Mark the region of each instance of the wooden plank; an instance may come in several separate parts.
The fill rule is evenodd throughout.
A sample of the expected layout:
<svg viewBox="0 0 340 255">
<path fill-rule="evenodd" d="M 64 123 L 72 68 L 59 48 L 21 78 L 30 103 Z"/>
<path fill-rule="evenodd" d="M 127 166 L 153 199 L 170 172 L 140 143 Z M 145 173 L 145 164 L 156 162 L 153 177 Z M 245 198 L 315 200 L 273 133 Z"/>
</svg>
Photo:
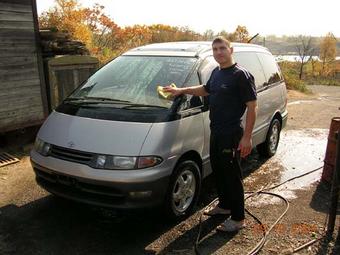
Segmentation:
<svg viewBox="0 0 340 255">
<path fill-rule="evenodd" d="M 2 28 L 0 31 L 0 40 L 5 39 L 3 40 L 7 40 L 9 37 L 11 40 L 22 39 L 34 39 L 35 41 L 35 37 L 34 30 L 32 29 L 16 29 L 6 28 L 8 29 Z"/>
<path fill-rule="evenodd" d="M 54 69 L 52 71 L 69 70 L 73 70 L 90 69 L 96 69 L 97 67 L 96 65 L 90 64 L 88 65 L 72 65 L 58 66 L 50 67 Z"/>
<path fill-rule="evenodd" d="M 19 101 L 13 102 L 7 102 L 9 101 L 4 102 L 0 101 L 0 111 L 1 113 L 13 111 L 17 111 L 21 109 L 31 109 L 35 107 L 37 107 L 42 110 L 41 99 L 42 98 L 34 96 L 36 97 L 28 97 Z"/>
<path fill-rule="evenodd" d="M 0 132 L 6 132 L 15 130 L 19 129 L 18 126 L 21 129 L 34 126 L 40 126 L 43 122 L 45 118 L 44 119 L 38 120 L 33 120 L 20 123 L 15 123 L 15 125 L 7 125 L 0 128 Z"/>
<path fill-rule="evenodd" d="M 27 127 L 43 124 L 44 119 L 43 117 L 39 118 L 36 117 L 29 120 L 25 119 L 14 119 L 13 121 L 1 124 L 0 125 L 0 132 L 4 132 L 9 131 L 21 129 Z"/>
<path fill-rule="evenodd" d="M 5 105 L 4 106 L 3 108 L 4 110 L 9 109 L 14 106 L 13 101 L 15 104 L 22 104 L 24 108 L 25 107 L 30 107 L 31 105 L 30 101 L 28 100 L 36 99 L 40 99 L 40 103 L 41 101 L 41 95 L 39 90 L 37 91 L 33 91 L 28 94 L 24 94 L 20 92 L 16 94 L 1 95 L 0 98 L 1 104 Z M 22 103 L 25 102 L 25 104 Z"/>
<path fill-rule="evenodd" d="M 0 57 L 0 69 L 2 65 L 3 66 L 7 66 L 14 65 L 20 66 L 28 64 L 32 65 L 36 65 L 37 64 L 37 60 L 35 58 L 26 56 L 26 57 L 19 56 L 17 57 L 8 58 Z"/>
<path fill-rule="evenodd" d="M 0 91 L 0 97 L 2 101 L 11 101 L 12 99 L 17 100 L 22 100 L 26 98 L 27 97 L 33 97 L 31 96 L 37 97 L 35 96 L 40 94 L 39 93 L 40 86 L 35 85 L 35 86 L 16 88 L 11 88 L 7 90 L 7 94 L 5 91 Z"/>
<path fill-rule="evenodd" d="M 30 86 L 32 87 L 13 88 L 5 90 L 7 91 L 1 90 L 0 91 L 0 100 L 5 101 L 9 101 L 17 99 L 25 98 L 28 95 L 32 96 L 40 93 L 40 86 Z"/>
<path fill-rule="evenodd" d="M 26 79 L 30 80 L 39 78 L 38 74 L 37 72 L 31 73 L 33 72 L 27 71 L 26 70 L 22 72 L 15 75 L 16 76 L 10 75 L 2 75 L 0 78 L 1 82 L 21 81 L 24 81 Z"/>
<path fill-rule="evenodd" d="M 1 89 L 3 87 L 0 87 L 0 97 L 7 96 L 9 97 L 15 95 L 20 95 L 23 97 L 30 95 L 34 93 L 38 93 L 40 88 L 40 84 L 35 84 L 32 86 L 14 87 L 9 88 L 5 89 L 7 90 Z M 6 98 L 2 100 L 7 100 Z"/>
<path fill-rule="evenodd" d="M 21 129 L 26 127 L 31 126 L 42 124 L 45 118 L 40 114 L 38 115 L 36 114 L 30 117 L 26 117 L 22 118 L 20 117 L 8 119 L 6 119 L 6 122 L 1 123 L 0 126 L 0 132 L 3 132 L 8 131 Z"/>
<path fill-rule="evenodd" d="M 35 49 L 35 43 L 32 39 L 32 41 L 26 39 L 24 40 L 7 40 L 7 42 L 4 42 L 0 41 L 0 49 L 11 49 L 22 48 Z"/>
<path fill-rule="evenodd" d="M 11 109 L 7 109 L 6 111 L 0 111 L 0 119 L 3 119 L 9 116 L 20 116 L 24 111 L 26 115 L 28 111 L 29 112 L 32 112 L 43 113 L 42 107 L 40 102 L 36 102 L 35 104 L 30 105 L 30 107 L 24 107 L 21 105 L 17 106 L 19 107 L 14 107 L 14 105 Z"/>
<path fill-rule="evenodd" d="M 29 29 L 33 29 L 33 21 L 1 21 L 0 19 L 0 29 L 15 29 L 22 30 Z"/>
<path fill-rule="evenodd" d="M 15 43 L 19 45 L 24 44 L 35 44 L 35 41 L 33 36 L 29 38 L 21 37 L 14 37 L 11 35 L 7 37 L 0 37 L 0 43 L 5 45 L 6 44 L 10 44 Z"/>
<path fill-rule="evenodd" d="M 6 112 L 0 112 L 0 117 L 1 123 L 0 125 L 5 122 L 9 123 L 12 122 L 12 119 L 25 119 L 29 120 L 34 119 L 42 119 L 44 115 L 43 112 L 43 110 L 37 106 L 34 107 L 18 109 Z"/>
<path fill-rule="evenodd" d="M 42 55 L 42 44 L 39 32 L 38 15 L 37 7 L 36 2 L 35 0 L 32 0 L 32 9 L 34 24 L 34 33 L 36 41 L 37 59 L 38 63 L 38 67 L 40 82 L 41 93 L 43 112 L 44 110 L 44 117 L 47 117 L 50 111 L 50 108 L 47 97 L 47 84 L 45 79 L 48 75 L 47 72 L 45 76 L 44 67 L 44 65 Z"/>
<path fill-rule="evenodd" d="M 32 66 L 34 67 L 29 67 L 21 70 L 19 69 L 11 69 L 3 71 L 2 72 L 0 68 L 0 80 L 4 79 L 5 80 L 10 76 L 16 76 L 21 74 L 25 74 L 29 73 L 38 75 L 38 71 L 36 67 Z"/>
<path fill-rule="evenodd" d="M 11 130 L 23 128 L 29 126 L 31 126 L 42 123 L 44 119 L 43 113 L 41 112 L 34 112 L 30 111 L 32 112 L 23 112 L 27 115 L 21 116 L 11 117 L 1 120 L 0 125 L 0 131 L 3 132 L 6 130 Z"/>
<path fill-rule="evenodd" d="M 24 5 L 32 5 L 32 0 L 4 0 L 0 0 L 0 3 L 7 4 Z M 36 0 L 33 0 L 34 1 Z"/>
<path fill-rule="evenodd" d="M 19 64 L 21 63 L 18 63 L 12 62 L 7 65 L 5 64 L 1 64 L 0 62 L 0 76 L 3 74 L 10 73 L 8 72 L 14 71 L 19 72 L 26 69 L 35 69 L 37 68 L 37 64 L 33 59 L 29 62 Z"/>
<path fill-rule="evenodd" d="M 0 49 L 0 56 L 5 57 L 18 57 L 22 56 L 29 57 L 35 57 L 35 50 L 31 49 L 31 51 L 29 51 L 25 48 L 23 49 L 15 49 L 9 50 L 11 49 L 4 50 L 6 49 Z"/>
<path fill-rule="evenodd" d="M 13 45 L 12 47 L 8 45 L 6 46 L 8 47 L 2 46 L 4 47 L 0 47 L 0 51 L 5 52 L 7 52 L 13 54 L 17 51 L 24 53 L 26 52 L 26 54 L 24 55 L 32 54 L 36 53 L 36 48 L 34 44 L 29 44 L 31 45 Z M 0 56 L 3 57 L 3 55 Z"/>
<path fill-rule="evenodd" d="M 9 11 L 0 10 L 0 21 L 29 21 L 33 22 L 33 17 L 32 13 L 25 12 Z"/>
<path fill-rule="evenodd" d="M 25 12 L 32 12 L 32 0 L 0 0 L 0 10 L 11 11 L 11 10 Z"/>
<path fill-rule="evenodd" d="M 37 108 L 25 109 L 24 108 L 22 109 L 10 112 L 5 113 L 1 113 L 0 111 L 0 116 L 1 124 L 14 122 L 13 121 L 13 119 L 29 120 L 36 119 L 42 119 L 43 117 L 43 113 L 42 109 Z"/>
<path fill-rule="evenodd" d="M 7 73 L 11 71 L 17 71 L 15 72 L 21 71 L 25 69 L 33 69 L 37 68 L 37 63 L 32 61 L 29 62 L 20 64 L 18 63 L 12 62 L 7 65 L 5 64 L 1 64 L 0 62 L 0 76 L 3 74 Z"/>
<path fill-rule="evenodd" d="M 12 81 L 1 82 L 0 86 L 0 90 L 6 90 L 12 88 L 20 88 L 34 86 L 40 86 L 40 81 L 38 77 L 37 77 L 33 79 L 26 79 L 22 80 Z"/>
<path fill-rule="evenodd" d="M 24 107 L 21 105 L 14 106 L 9 109 L 2 111 L 0 111 L 0 119 L 3 119 L 9 116 L 20 116 L 24 111 L 26 115 L 28 111 L 29 112 L 33 112 L 42 113 L 43 111 L 40 102 L 35 102 L 35 103 L 30 105 L 30 107 Z"/>
<path fill-rule="evenodd" d="M 41 103 L 41 98 L 36 96 L 28 96 L 30 97 L 21 98 L 20 100 L 8 102 L 7 100 L 6 102 L 0 101 L 0 112 L 4 113 L 5 112 L 17 110 L 22 109 L 29 109 L 35 107 L 40 107 L 41 111 L 42 110 Z"/>
<path fill-rule="evenodd" d="M 3 115 L 3 117 L 0 117 L 0 130 L 9 125 L 14 126 L 13 124 L 18 123 L 34 121 L 40 120 L 44 119 L 44 115 L 42 110 L 33 110 L 31 109 L 29 110 L 25 109 L 27 110 L 22 110 L 19 115 L 15 115 L 13 111 L 13 113 L 8 113 L 7 115 Z M 20 125 L 16 125 L 18 126 L 14 129 L 18 129 L 22 127 Z"/>
</svg>

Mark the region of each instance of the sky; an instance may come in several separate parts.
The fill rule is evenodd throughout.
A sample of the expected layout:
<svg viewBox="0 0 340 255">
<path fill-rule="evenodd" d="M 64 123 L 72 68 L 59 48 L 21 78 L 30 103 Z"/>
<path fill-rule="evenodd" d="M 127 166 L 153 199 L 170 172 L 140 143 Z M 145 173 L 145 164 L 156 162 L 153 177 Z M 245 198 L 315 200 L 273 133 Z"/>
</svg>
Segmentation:
<svg viewBox="0 0 340 255">
<path fill-rule="evenodd" d="M 288 35 L 325 36 L 328 32 L 332 32 L 336 37 L 340 37 L 340 0 L 334 0 L 239 0 L 215 0 L 211 1 L 207 0 L 193 0 L 189 1 L 181 0 L 118 0 L 79 0 L 82 6 L 86 7 L 90 7 L 95 3 L 105 6 L 105 13 L 112 18 L 115 23 L 122 27 L 137 24 L 143 24 L 147 25 L 156 24 L 164 24 L 174 26 L 187 26 L 191 29 L 197 32 L 202 33 L 208 29 L 218 32 L 222 30 L 229 32 L 235 31 L 237 25 L 246 26 L 251 36 L 258 33 L 262 36 L 271 35 L 281 36 Z M 54 6 L 55 0 L 37 0 L 37 5 L 38 13 L 45 11 Z"/>
</svg>

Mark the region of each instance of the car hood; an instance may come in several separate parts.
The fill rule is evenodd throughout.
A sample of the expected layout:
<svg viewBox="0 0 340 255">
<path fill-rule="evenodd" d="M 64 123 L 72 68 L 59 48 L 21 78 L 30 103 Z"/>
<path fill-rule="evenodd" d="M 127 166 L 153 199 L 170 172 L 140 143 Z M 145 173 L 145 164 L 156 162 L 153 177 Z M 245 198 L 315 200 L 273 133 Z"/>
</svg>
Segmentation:
<svg viewBox="0 0 340 255">
<path fill-rule="evenodd" d="M 141 150 L 141 148 L 152 125 L 152 123 L 147 123 L 127 122 L 102 120 L 73 116 L 53 111 L 44 123 L 37 136 L 44 141 L 59 146 L 69 148 L 76 150 L 102 154 L 129 156 L 138 156 Z"/>
</svg>

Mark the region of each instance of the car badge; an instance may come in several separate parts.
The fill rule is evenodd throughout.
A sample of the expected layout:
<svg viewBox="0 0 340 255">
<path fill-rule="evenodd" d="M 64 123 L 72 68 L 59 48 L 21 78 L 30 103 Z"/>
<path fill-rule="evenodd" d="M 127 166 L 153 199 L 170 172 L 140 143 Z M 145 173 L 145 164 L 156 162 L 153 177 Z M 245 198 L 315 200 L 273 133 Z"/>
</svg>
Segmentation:
<svg viewBox="0 0 340 255">
<path fill-rule="evenodd" d="M 71 141 L 67 143 L 67 144 L 69 148 L 72 148 L 76 145 Z"/>
</svg>

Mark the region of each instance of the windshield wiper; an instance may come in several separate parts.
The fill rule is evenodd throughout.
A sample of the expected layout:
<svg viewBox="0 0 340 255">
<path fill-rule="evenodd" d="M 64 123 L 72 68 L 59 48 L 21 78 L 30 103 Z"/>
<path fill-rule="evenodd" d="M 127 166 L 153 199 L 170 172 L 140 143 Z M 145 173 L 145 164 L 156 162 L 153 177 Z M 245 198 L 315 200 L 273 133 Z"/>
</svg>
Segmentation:
<svg viewBox="0 0 340 255">
<path fill-rule="evenodd" d="M 83 97 L 86 99 L 100 100 L 107 101 L 122 102 L 127 103 L 131 103 L 131 101 L 118 99 L 113 98 L 99 97 Z"/>
<path fill-rule="evenodd" d="M 156 105 L 140 104 L 131 104 L 129 105 L 128 105 L 124 107 L 122 107 L 123 109 L 136 108 L 155 108 L 168 109 L 170 109 L 164 106 Z"/>
<path fill-rule="evenodd" d="M 88 104 L 113 103 L 119 103 L 128 104 L 132 103 L 130 101 L 117 99 L 102 97 L 69 97 L 64 100 L 65 102 L 74 101 L 81 104 Z"/>
</svg>

